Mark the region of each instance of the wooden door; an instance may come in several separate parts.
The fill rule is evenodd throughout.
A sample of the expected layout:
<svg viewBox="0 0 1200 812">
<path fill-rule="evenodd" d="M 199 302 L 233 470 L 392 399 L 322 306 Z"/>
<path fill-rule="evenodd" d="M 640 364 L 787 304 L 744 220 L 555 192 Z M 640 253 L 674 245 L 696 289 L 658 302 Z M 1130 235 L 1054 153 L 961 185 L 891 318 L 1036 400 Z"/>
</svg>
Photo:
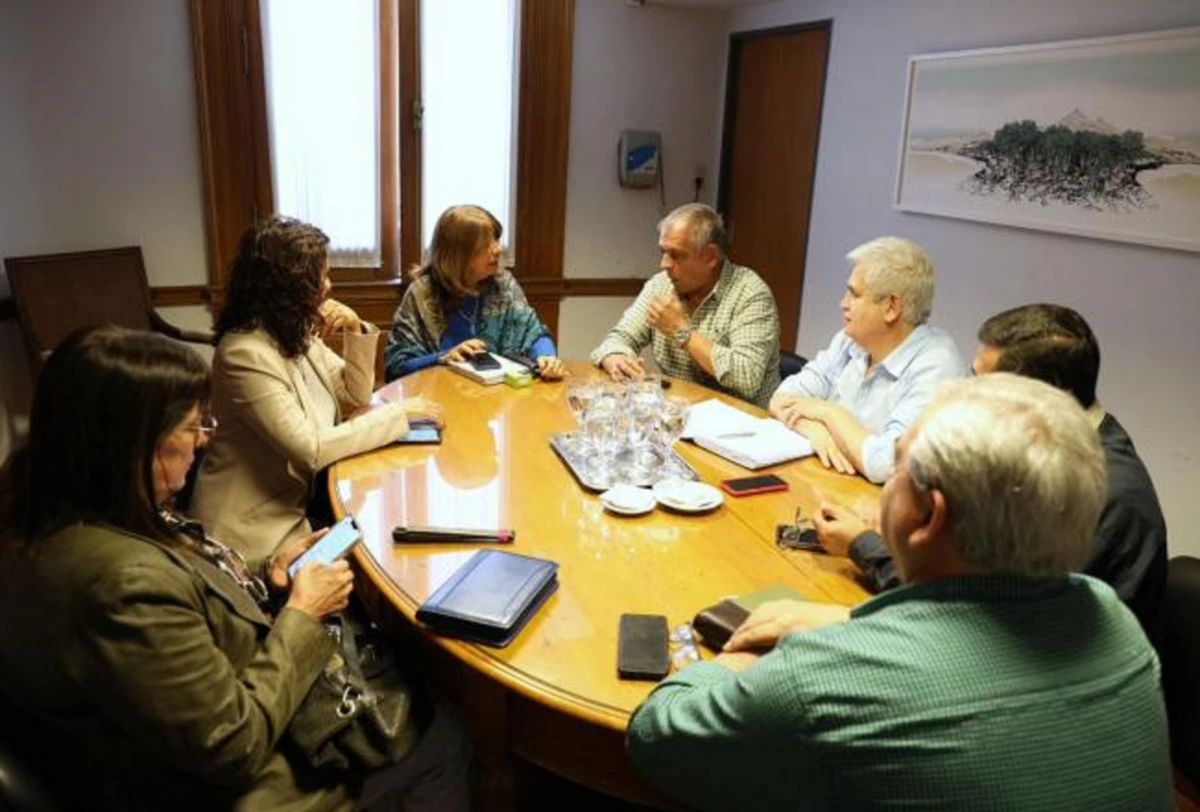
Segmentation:
<svg viewBox="0 0 1200 812">
<path fill-rule="evenodd" d="M 729 55 L 719 205 L 731 230 L 731 251 L 734 261 L 756 270 L 773 290 L 779 312 L 782 350 L 792 350 L 795 346 L 800 310 L 830 28 L 828 20 L 808 27 L 733 34 Z"/>
</svg>

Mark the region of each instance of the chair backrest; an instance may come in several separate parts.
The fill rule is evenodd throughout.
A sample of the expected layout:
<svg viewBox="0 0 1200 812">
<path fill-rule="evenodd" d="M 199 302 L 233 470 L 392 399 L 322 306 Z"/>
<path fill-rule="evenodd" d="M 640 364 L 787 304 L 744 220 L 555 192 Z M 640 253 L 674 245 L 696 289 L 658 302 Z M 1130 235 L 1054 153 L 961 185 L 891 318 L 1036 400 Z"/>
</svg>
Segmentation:
<svg viewBox="0 0 1200 812">
<path fill-rule="evenodd" d="M 799 372 L 807 363 L 807 359 L 795 353 L 780 350 L 780 373 L 781 379 L 785 379 L 790 376 Z"/>
<path fill-rule="evenodd" d="M 48 255 L 5 258 L 5 266 L 10 283 L 20 325 L 35 376 L 45 356 L 65 337 L 80 327 L 108 323 L 141 330 L 150 330 L 152 305 L 140 246 Z"/>
<path fill-rule="evenodd" d="M 53 812 L 60 806 L 48 790 L 48 786 L 41 773 L 34 769 L 34 763 L 21 748 L 34 746 L 38 743 L 23 740 L 30 730 L 27 717 L 13 702 L 4 691 L 0 690 L 0 754 L 0 812 Z"/>
<path fill-rule="evenodd" d="M 1166 620 L 1161 653 L 1164 676 L 1164 690 L 1171 732 L 1172 754 L 1176 767 L 1194 782 L 1200 783 L 1200 622 L 1200 560 L 1180 555 L 1169 562 L 1166 592 Z"/>
</svg>

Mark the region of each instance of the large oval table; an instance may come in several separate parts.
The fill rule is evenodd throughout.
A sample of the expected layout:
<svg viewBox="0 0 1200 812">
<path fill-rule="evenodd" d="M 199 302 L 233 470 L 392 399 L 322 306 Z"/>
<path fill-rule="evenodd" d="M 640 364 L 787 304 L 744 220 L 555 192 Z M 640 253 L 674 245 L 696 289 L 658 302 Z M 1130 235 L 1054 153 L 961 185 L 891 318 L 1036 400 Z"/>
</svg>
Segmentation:
<svg viewBox="0 0 1200 812">
<path fill-rule="evenodd" d="M 575 428 L 562 383 L 535 382 L 530 388 L 484 387 L 445 368 L 432 368 L 380 389 L 375 398 L 388 401 L 421 395 L 444 405 L 446 426 L 441 446 L 394 446 L 339 462 L 331 471 L 330 486 L 335 512 L 355 514 L 365 541 L 355 551 L 359 594 L 380 623 L 426 652 L 424 674 L 461 709 L 476 745 L 489 806 L 512 806 L 514 755 L 586 786 L 643 803 L 669 806 L 669 801 L 639 779 L 624 756 L 623 737 L 631 711 L 649 694 L 652 683 L 618 680 L 616 665 L 618 618 L 623 613 L 665 614 L 672 628 L 721 598 L 784 584 L 818 601 L 852 605 L 867 596 L 850 562 L 818 554 L 779 551 L 774 544 L 775 524 L 792 520 L 797 504 L 812 512 L 824 498 L 851 506 L 878 499 L 878 489 L 861 479 L 825 471 L 814 458 L 768 468 L 789 482 L 789 491 L 727 500 L 710 514 L 684 515 L 659 509 L 637 518 L 606 513 L 594 494 L 582 489 L 548 443 L 552 434 Z M 397 524 L 516 529 L 516 543 L 504 549 L 558 561 L 560 587 L 509 648 L 497 649 L 424 633 L 414 618 L 417 607 L 479 547 L 460 544 L 394 544 L 390 533 Z M 750 472 L 686 442 L 676 447 L 704 481 L 712 484 Z M 757 414 L 762 411 L 688 382 L 674 381 L 669 393 L 697 401 L 714 396 Z M 597 375 L 587 364 L 574 362 L 567 365 L 574 376 Z"/>
</svg>

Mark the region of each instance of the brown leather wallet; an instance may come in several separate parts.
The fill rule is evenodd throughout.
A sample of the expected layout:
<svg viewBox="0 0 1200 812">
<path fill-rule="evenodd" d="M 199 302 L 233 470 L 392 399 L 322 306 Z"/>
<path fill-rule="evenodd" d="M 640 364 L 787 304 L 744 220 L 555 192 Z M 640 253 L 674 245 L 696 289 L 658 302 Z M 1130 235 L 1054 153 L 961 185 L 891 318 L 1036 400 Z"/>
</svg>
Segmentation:
<svg viewBox="0 0 1200 812">
<path fill-rule="evenodd" d="M 720 651 L 735 631 L 751 613 L 733 599 L 725 599 L 718 603 L 701 610 L 692 621 L 694 631 L 700 635 L 704 644 L 714 651 Z"/>
</svg>

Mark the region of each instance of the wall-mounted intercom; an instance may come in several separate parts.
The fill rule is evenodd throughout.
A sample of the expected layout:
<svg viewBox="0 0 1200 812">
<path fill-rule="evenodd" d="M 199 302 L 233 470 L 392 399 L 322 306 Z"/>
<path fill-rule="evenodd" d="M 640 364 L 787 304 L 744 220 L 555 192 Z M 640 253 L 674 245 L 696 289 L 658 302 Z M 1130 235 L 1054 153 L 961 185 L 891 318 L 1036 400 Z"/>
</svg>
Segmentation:
<svg viewBox="0 0 1200 812">
<path fill-rule="evenodd" d="M 634 188 L 646 188 L 654 186 L 659 177 L 661 158 L 661 137 L 658 132 L 646 131 L 624 130 L 620 135 L 618 148 L 619 160 L 619 179 L 622 186 Z"/>
</svg>

